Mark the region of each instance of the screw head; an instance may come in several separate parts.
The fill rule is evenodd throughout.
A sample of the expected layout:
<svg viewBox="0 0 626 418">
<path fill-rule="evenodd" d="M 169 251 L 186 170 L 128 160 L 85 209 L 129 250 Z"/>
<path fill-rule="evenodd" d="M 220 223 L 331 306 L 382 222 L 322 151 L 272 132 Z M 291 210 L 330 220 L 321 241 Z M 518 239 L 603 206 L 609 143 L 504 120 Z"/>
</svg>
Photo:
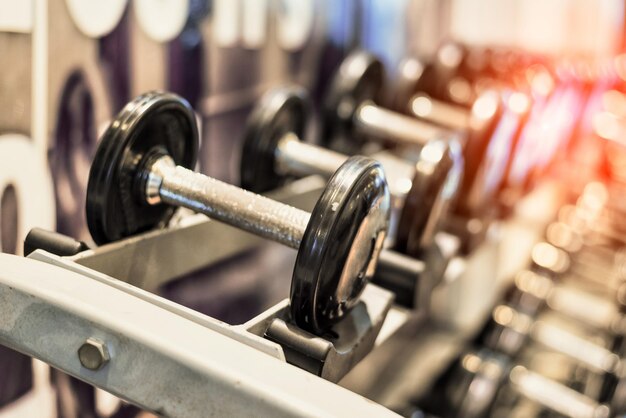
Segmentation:
<svg viewBox="0 0 626 418">
<path fill-rule="evenodd" d="M 105 343 L 99 339 L 93 338 L 88 338 L 78 350 L 78 355 L 82 366 L 90 370 L 100 370 L 110 359 L 109 353 Z"/>
</svg>

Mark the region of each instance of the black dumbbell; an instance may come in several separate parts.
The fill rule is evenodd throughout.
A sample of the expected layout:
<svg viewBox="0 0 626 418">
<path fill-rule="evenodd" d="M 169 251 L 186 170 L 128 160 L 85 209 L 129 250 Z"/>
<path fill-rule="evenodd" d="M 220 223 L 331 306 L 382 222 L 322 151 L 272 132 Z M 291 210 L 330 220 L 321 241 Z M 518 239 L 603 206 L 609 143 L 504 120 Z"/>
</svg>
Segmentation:
<svg viewBox="0 0 626 418">
<path fill-rule="evenodd" d="M 566 251 L 548 242 L 539 242 L 533 246 L 531 253 L 531 268 L 539 273 L 558 281 L 563 281 L 575 283 L 581 285 L 594 293 L 611 296 L 615 294 L 615 290 L 624 279 L 622 275 L 623 266 L 615 263 L 619 257 L 609 262 L 593 257 L 588 254 L 580 253 L 570 254 Z"/>
<path fill-rule="evenodd" d="M 86 206 L 88 225 L 94 240 L 102 244 L 136 234 L 165 224 L 180 205 L 265 238 L 273 240 L 298 250 L 290 293 L 292 317 L 298 325 L 319 335 L 345 316 L 358 301 L 360 294 L 372 275 L 385 237 L 390 207 L 390 198 L 384 174 L 380 165 L 371 159 L 357 156 L 345 162 L 331 178 L 312 212 L 308 213 L 192 171 L 195 164 L 199 138 L 194 112 L 185 100 L 175 95 L 161 92 L 151 92 L 138 97 L 123 108 L 103 134 L 90 171 Z"/>
<path fill-rule="evenodd" d="M 560 327 L 522 312 L 509 304 L 500 304 L 494 308 L 487 322 L 476 339 L 476 343 L 513 358 L 517 357 L 525 346 L 531 343 L 561 354 L 573 359 L 578 365 L 596 373 L 615 375 L 622 367 L 620 355 L 609 348 L 591 342 Z"/>
<path fill-rule="evenodd" d="M 624 390 L 626 390 L 626 345 L 625 336 L 626 328 L 624 320 L 616 321 L 612 329 L 613 333 L 608 339 L 606 346 L 591 342 L 545 321 L 537 320 L 533 317 L 537 312 L 528 312 L 529 299 L 536 298 L 542 287 L 546 288 L 545 283 L 533 283 L 533 277 L 526 276 L 524 285 L 529 289 L 534 287 L 534 291 L 525 294 L 527 300 L 515 299 L 520 305 L 512 306 L 510 301 L 505 305 L 498 305 L 476 339 L 477 343 L 515 358 L 528 342 L 532 342 L 550 350 L 566 356 L 573 360 L 577 366 L 586 369 L 600 378 L 601 388 L 593 398 L 610 405 L 614 412 L 626 413 L 626 404 L 623 399 Z M 626 284 L 621 285 L 618 294 L 623 308 L 626 295 Z M 585 306 L 585 300 L 577 300 L 579 309 Z M 589 311 L 589 316 L 593 315 L 593 311 Z"/>
<path fill-rule="evenodd" d="M 354 150 L 358 138 L 371 139 L 399 144 L 424 144 L 427 140 L 438 137 L 443 138 L 453 135 L 460 141 L 464 163 L 463 178 L 452 212 L 455 216 L 446 221 L 446 229 L 462 238 L 464 252 L 469 252 L 480 243 L 489 223 L 484 220 L 496 210 L 496 195 L 508 166 L 513 142 L 517 135 L 517 124 L 503 124 L 499 135 L 494 135 L 502 112 L 501 96 L 494 92 L 486 93 L 477 105 L 480 117 L 470 125 L 478 122 L 480 135 L 441 127 L 377 105 L 375 101 L 381 90 L 383 81 L 383 65 L 376 57 L 365 52 L 355 52 L 344 60 L 331 83 L 322 111 L 324 126 L 322 139 L 337 149 Z M 347 141 L 353 147 L 341 147 Z"/>
<path fill-rule="evenodd" d="M 626 322 L 624 314 L 626 310 L 626 301 L 623 292 L 626 288 L 621 284 L 612 298 L 594 295 L 582 290 L 578 290 L 570 286 L 562 285 L 557 285 L 554 279 L 531 270 L 523 270 L 515 276 L 514 283 L 506 290 L 504 299 L 507 304 L 514 306 L 520 311 L 533 317 L 546 310 L 550 310 L 564 317 L 569 318 L 588 328 L 604 332 L 611 336 L 621 332 Z"/>
<path fill-rule="evenodd" d="M 366 138 L 370 140 L 387 141 L 397 144 L 423 146 L 428 141 L 435 138 L 450 140 L 461 140 L 461 132 L 453 132 L 382 107 L 375 104 L 384 86 L 384 65 L 373 55 L 364 51 L 356 51 L 346 57 L 335 74 L 327 91 L 321 112 L 323 125 L 322 140 L 325 146 L 338 139 L 346 140 L 356 146 L 348 147 L 352 151 L 364 143 L 354 139 Z"/>
<path fill-rule="evenodd" d="M 419 403 L 424 410 L 444 418 L 480 418 L 493 416 L 494 412 L 504 403 L 514 399 L 524 398 L 537 404 L 543 409 L 566 417 L 587 418 L 600 418 L 612 416 L 612 409 L 557 382 L 547 378 L 521 365 L 514 364 L 509 357 L 485 348 L 476 349 L 470 348 L 462 353 L 437 380 L 428 393 Z"/>
<path fill-rule="evenodd" d="M 515 312 L 505 309 L 495 312 L 491 322 L 487 324 L 480 334 L 479 340 L 489 346 L 511 355 L 515 354 L 521 349 L 533 327 L 534 319 L 542 312 L 549 309 L 574 321 L 578 325 L 603 331 L 606 341 L 605 346 L 596 346 L 580 340 L 561 330 L 543 325 L 535 329 L 536 338 L 542 345 L 576 359 L 587 369 L 600 373 L 603 389 L 598 398 L 603 402 L 613 401 L 619 402 L 620 398 L 613 399 L 607 393 L 619 392 L 623 390 L 626 369 L 624 361 L 626 354 L 626 345 L 623 338 L 626 333 L 626 319 L 624 315 L 626 308 L 626 284 L 621 284 L 616 293 L 616 309 L 607 310 L 610 302 L 581 292 L 572 292 L 562 287 L 555 286 L 553 280 L 528 270 L 519 273 L 515 278 L 515 283 L 506 293 L 505 304 L 515 308 Z M 623 407 L 616 407 L 617 410 L 626 411 Z"/>
<path fill-rule="evenodd" d="M 271 90 L 264 95 L 253 110 L 246 124 L 241 163 L 241 183 L 243 188 L 259 193 L 264 193 L 285 183 L 287 178 L 317 174 L 328 178 L 350 157 L 322 147 L 305 143 L 303 137 L 311 110 L 308 97 L 303 89 L 296 87 L 283 87 Z M 432 245 L 439 221 L 448 204 L 455 194 L 461 175 L 462 164 L 456 163 L 447 141 L 434 139 L 423 146 L 417 163 L 411 163 L 387 153 L 372 154 L 384 168 L 395 207 L 400 209 L 395 235 L 395 250 L 418 258 Z"/>
</svg>

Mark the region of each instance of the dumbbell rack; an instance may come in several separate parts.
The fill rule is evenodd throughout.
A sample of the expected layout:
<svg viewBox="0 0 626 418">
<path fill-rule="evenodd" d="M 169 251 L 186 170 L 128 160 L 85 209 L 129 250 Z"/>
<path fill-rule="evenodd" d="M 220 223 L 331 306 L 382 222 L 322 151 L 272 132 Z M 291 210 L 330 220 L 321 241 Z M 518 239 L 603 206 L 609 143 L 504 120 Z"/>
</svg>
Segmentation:
<svg viewBox="0 0 626 418">
<path fill-rule="evenodd" d="M 64 258 L 39 249 L 29 256 L 30 260 L 11 257 L 14 270 L 0 272 L 0 297 L 11 310 L 0 316 L 0 343 L 37 358 L 148 410 L 174 416 L 239 415 L 254 411 L 259 415 L 301 416 L 305 410 L 315 416 L 394 416 L 391 411 L 354 393 L 363 393 L 354 382 L 363 372 L 358 371 L 338 385 L 334 385 L 376 347 L 371 356 L 359 365 L 364 370 L 380 369 L 380 359 L 394 353 L 394 345 L 426 338 L 433 344 L 415 344 L 419 365 L 413 362 L 413 373 L 420 373 L 418 387 L 424 387 L 440 370 L 431 366 L 443 357 L 452 357 L 463 343 L 463 336 L 423 325 L 420 315 L 393 304 L 393 294 L 374 285 L 368 285 L 359 306 L 333 330 L 340 337 L 332 342 L 305 332 L 290 325 L 287 316 L 288 300 L 284 300 L 244 324 L 232 326 L 150 293 L 170 281 L 258 246 L 264 240 L 199 215 L 178 218 L 168 229 L 150 232 Z M 325 184 L 323 179 L 314 176 L 301 179 L 272 193 L 270 197 L 303 209 L 313 206 Z M 89 337 L 105 343 L 111 359 L 100 370 L 90 370 L 82 365 L 76 351 Z M 408 340 L 390 341 L 406 330 Z"/>
<path fill-rule="evenodd" d="M 388 326 L 381 332 L 385 318 L 392 315 L 394 324 L 401 324 L 407 315 L 397 308 L 389 315 L 393 299 L 392 293 L 369 284 L 358 306 L 333 330 L 339 337 L 331 342 L 290 325 L 287 316 L 289 300 L 284 300 L 257 317 L 241 325 L 231 326 L 150 293 L 164 283 L 252 248 L 263 240 L 199 215 L 192 215 L 177 226 L 88 250 L 71 257 L 60 257 L 42 250 L 35 251 L 26 259 L 2 255 L 11 267 L 0 274 L 0 297 L 8 308 L 0 320 L 0 341 L 5 345 L 34 357 L 150 411 L 173 416 L 244 415 L 252 410 L 263 416 L 299 416 L 306 410 L 317 416 L 356 414 L 370 416 L 393 416 L 390 411 L 334 384 L 377 344 L 393 332 Z M 295 206 L 305 207 L 313 204 L 326 184 L 321 178 L 311 176 L 274 193 L 272 197 Z M 100 360 L 107 363 L 95 371 L 85 367 L 76 351 L 89 339 L 101 342 L 105 352 Z"/>
</svg>

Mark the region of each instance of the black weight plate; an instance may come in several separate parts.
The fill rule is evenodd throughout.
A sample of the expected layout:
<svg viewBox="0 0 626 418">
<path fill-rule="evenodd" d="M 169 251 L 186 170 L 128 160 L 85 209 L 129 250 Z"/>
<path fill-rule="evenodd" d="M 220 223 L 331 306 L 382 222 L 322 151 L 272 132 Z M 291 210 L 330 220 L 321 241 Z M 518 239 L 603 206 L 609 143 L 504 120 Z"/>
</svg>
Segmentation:
<svg viewBox="0 0 626 418">
<path fill-rule="evenodd" d="M 419 92 L 418 86 L 422 83 L 422 78 L 428 76 L 428 70 L 430 65 L 415 58 L 409 58 L 402 61 L 399 67 L 400 70 L 394 80 L 393 95 L 390 106 L 390 109 L 400 113 L 411 115 L 410 107 L 412 98 Z"/>
<path fill-rule="evenodd" d="M 490 113 L 488 117 L 472 123 L 473 126 L 468 133 L 467 140 L 464 150 L 465 171 L 461 189 L 459 193 L 458 205 L 455 211 L 460 215 L 470 217 L 480 215 L 481 211 L 493 204 L 492 200 L 481 198 L 485 194 L 485 190 L 489 188 L 488 184 L 500 184 L 503 173 L 495 173 L 490 169 L 494 164 L 494 157 L 501 154 L 499 150 L 503 146 L 507 154 L 503 157 L 508 160 L 510 153 L 510 142 L 512 137 L 502 136 L 502 130 L 507 131 L 506 121 L 501 121 L 504 112 L 503 105 L 498 93 L 492 92 L 485 92 L 483 100 L 496 100 L 497 104 L 494 111 Z M 491 97 L 498 96 L 497 100 Z M 495 196 L 488 196 L 492 199 Z"/>
<path fill-rule="evenodd" d="M 445 140 L 434 140 L 425 146 L 420 153 L 420 160 L 415 164 L 416 169 L 412 182 L 412 186 L 406 197 L 399 219 L 397 227 L 395 249 L 400 252 L 413 256 L 420 256 L 428 243 L 424 241 L 427 234 L 430 236 L 437 227 L 446 207 L 454 194 L 449 190 L 451 175 L 459 176 L 458 172 L 452 173 L 453 169 L 457 170 L 451 150 Z M 454 183 L 459 181 L 453 178 Z"/>
<path fill-rule="evenodd" d="M 196 162 L 199 138 L 195 115 L 187 101 L 174 94 L 159 92 L 150 92 L 138 97 L 126 105 L 111 123 L 102 137 L 90 170 L 87 190 L 86 209 L 88 227 L 95 242 L 101 244 L 113 241 L 151 229 L 166 222 L 172 215 L 175 208 L 162 204 L 152 206 L 147 204 L 136 191 L 137 185 L 141 180 L 141 169 L 144 158 L 158 149 L 167 151 L 176 164 L 192 169 Z"/>
<path fill-rule="evenodd" d="M 275 166 L 276 149 L 279 142 L 287 133 L 292 132 L 301 139 L 304 135 L 307 120 L 311 107 L 308 96 L 303 89 L 293 86 L 288 86 L 274 89 L 266 93 L 258 102 L 246 122 L 240 166 L 240 179 L 242 188 L 258 193 L 263 193 L 276 188 L 284 182 L 285 177 L 277 173 Z"/>
<path fill-rule="evenodd" d="M 327 92 L 323 105 L 322 113 L 324 129 L 321 141 L 323 145 L 328 145 L 333 139 L 340 137 L 353 139 L 353 116 L 360 104 L 368 100 L 376 101 L 383 86 L 384 80 L 384 65 L 373 55 L 364 51 L 356 51 L 345 58 L 335 75 Z"/>
<path fill-rule="evenodd" d="M 351 157 L 332 176 L 313 210 L 299 249 L 294 269 L 291 288 L 291 309 L 292 317 L 300 327 L 320 335 L 341 319 L 358 303 L 360 294 L 373 275 L 377 258 L 386 234 L 390 205 L 390 197 L 383 170 L 379 163 L 364 157 Z"/>
</svg>

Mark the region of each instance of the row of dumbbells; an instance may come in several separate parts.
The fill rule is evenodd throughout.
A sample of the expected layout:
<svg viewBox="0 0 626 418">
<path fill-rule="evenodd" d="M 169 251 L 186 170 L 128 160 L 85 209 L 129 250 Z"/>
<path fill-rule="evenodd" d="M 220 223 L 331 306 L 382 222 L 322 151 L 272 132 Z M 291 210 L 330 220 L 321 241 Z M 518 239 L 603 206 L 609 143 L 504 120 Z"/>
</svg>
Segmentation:
<svg viewBox="0 0 626 418">
<path fill-rule="evenodd" d="M 626 330 L 626 285 L 624 250 L 626 240 L 616 237 L 615 232 L 618 227 L 605 215 L 613 210 L 606 187 L 598 182 L 587 186 L 576 204 L 561 207 L 557 220 L 548 226 L 544 242 L 538 243 L 533 250 L 531 267 L 519 273 L 501 301 L 494 309 L 481 332 L 441 376 L 426 396 L 417 402 L 425 410 L 439 417 L 527 416 L 529 409 L 516 415 L 512 412 L 524 401 L 531 404 L 534 416 L 602 417 L 621 416 L 626 413 L 626 347 L 624 337 Z M 527 366 L 524 361 L 531 362 L 542 350 L 564 356 L 574 365 L 574 371 L 583 371 L 582 378 L 560 381 L 552 380 Z M 582 332 L 575 332 L 545 318 L 547 312 Z M 570 377 L 582 374 L 573 372 Z"/>
<path fill-rule="evenodd" d="M 476 245 L 493 215 L 513 161 L 513 149 L 524 131 L 524 116 L 529 112 L 531 84 L 526 85 L 527 92 L 514 91 L 489 75 L 473 79 L 461 70 L 452 71 L 448 61 L 444 72 L 439 61 L 424 67 L 414 84 L 407 106 L 412 116 L 376 104 L 384 82 L 383 64 L 368 52 L 355 52 L 345 59 L 331 84 L 321 110 L 323 130 L 320 142 L 324 145 L 362 149 L 365 140 L 373 140 L 378 151 L 366 157 L 354 157 L 303 141 L 311 111 L 305 90 L 291 86 L 279 87 L 267 93 L 257 104 L 246 125 L 241 166 L 241 180 L 244 190 L 191 171 L 195 165 L 199 139 L 194 112 L 185 100 L 173 94 L 154 92 L 137 97 L 118 114 L 102 137 L 90 171 L 86 206 L 89 229 L 97 245 L 117 240 L 166 224 L 176 207 L 184 207 L 298 250 L 290 294 L 292 318 L 300 327 L 321 336 L 351 310 L 369 279 L 384 284 L 398 257 L 423 258 L 435 245 L 434 235 L 442 228 L 459 236 L 466 252 Z M 329 181 L 311 214 L 255 194 L 271 190 L 291 178 L 313 174 L 323 175 Z M 462 78 L 472 91 L 464 105 L 442 91 L 453 92 Z M 391 233 L 387 234 L 390 212 L 395 212 Z M 433 275 L 442 276 L 441 268 Z"/>
</svg>

